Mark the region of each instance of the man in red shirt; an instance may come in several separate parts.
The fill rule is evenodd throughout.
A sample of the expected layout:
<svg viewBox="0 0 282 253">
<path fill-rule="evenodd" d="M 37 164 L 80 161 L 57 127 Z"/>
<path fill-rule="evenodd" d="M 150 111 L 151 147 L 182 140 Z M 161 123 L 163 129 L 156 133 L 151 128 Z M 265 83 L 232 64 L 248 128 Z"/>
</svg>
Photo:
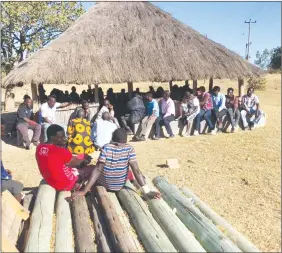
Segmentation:
<svg viewBox="0 0 282 253">
<path fill-rule="evenodd" d="M 95 166 L 91 165 L 87 166 L 83 166 L 90 162 L 90 161 L 84 158 L 78 157 L 73 156 L 70 151 L 65 148 L 66 143 L 66 139 L 64 130 L 60 125 L 52 124 L 47 130 L 47 134 L 48 142 L 43 144 L 38 145 L 36 152 L 36 157 L 39 169 L 45 181 L 51 186 L 57 190 L 62 191 L 68 191 L 79 188 L 80 184 L 78 183 L 85 181 L 82 179 L 88 178 Z M 81 169 L 78 167 L 84 167 Z"/>
</svg>

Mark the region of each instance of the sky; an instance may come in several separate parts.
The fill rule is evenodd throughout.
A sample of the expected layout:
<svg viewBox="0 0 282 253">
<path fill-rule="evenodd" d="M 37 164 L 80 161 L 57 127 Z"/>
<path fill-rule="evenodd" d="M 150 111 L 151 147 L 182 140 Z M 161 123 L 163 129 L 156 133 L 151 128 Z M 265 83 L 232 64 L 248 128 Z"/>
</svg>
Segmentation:
<svg viewBox="0 0 282 253">
<path fill-rule="evenodd" d="M 175 18 L 216 42 L 221 44 L 242 56 L 245 57 L 245 53 L 248 36 L 248 24 L 244 23 L 249 20 L 256 21 L 256 23 L 251 25 L 251 30 L 250 61 L 253 63 L 256 58 L 256 52 L 259 51 L 261 52 L 265 49 L 271 49 L 281 45 L 281 2 L 151 2 L 156 6 L 169 13 Z M 83 5 L 86 10 L 92 6 L 94 2 L 83 2 Z"/>
</svg>

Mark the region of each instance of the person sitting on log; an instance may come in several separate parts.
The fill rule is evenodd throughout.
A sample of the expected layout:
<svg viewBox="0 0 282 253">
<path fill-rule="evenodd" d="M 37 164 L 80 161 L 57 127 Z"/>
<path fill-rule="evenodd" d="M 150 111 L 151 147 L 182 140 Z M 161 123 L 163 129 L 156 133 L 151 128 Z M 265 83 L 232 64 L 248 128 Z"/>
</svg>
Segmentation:
<svg viewBox="0 0 282 253">
<path fill-rule="evenodd" d="M 242 97 L 242 104 L 241 115 L 243 123 L 243 130 L 245 130 L 248 126 L 250 130 L 252 130 L 256 123 L 257 125 L 263 115 L 263 113 L 261 109 L 260 110 L 259 99 L 254 93 L 254 88 L 250 87 L 252 88 L 248 88 L 247 93 L 247 94 Z"/>
<path fill-rule="evenodd" d="M 200 123 L 203 117 L 208 124 L 211 135 L 212 134 L 216 134 L 216 130 L 211 121 L 211 112 L 213 108 L 213 104 L 211 96 L 208 92 L 207 93 L 204 86 L 202 86 L 198 88 L 197 92 L 199 101 L 200 101 L 200 111 L 198 115 L 196 117 L 196 128 L 194 132 L 195 137 L 196 136 L 199 135 L 201 129 L 200 124 Z"/>
<path fill-rule="evenodd" d="M 99 119 L 95 121 L 93 126 L 91 130 L 91 138 L 94 143 L 95 148 L 100 149 L 111 141 L 113 132 L 117 129 L 117 126 L 111 120 L 110 114 L 108 112 L 104 112 L 102 115 L 102 119 Z"/>
<path fill-rule="evenodd" d="M 47 128 L 47 134 L 48 142 L 37 146 L 36 153 L 36 158 L 39 169 L 42 176 L 46 182 L 48 184 L 58 191 L 69 191 L 75 189 L 79 189 L 84 181 L 88 179 L 92 171 L 96 167 L 92 165 L 85 166 L 91 162 L 91 157 L 85 154 L 77 156 L 73 156 L 69 150 L 65 148 L 67 141 L 64 129 L 58 125 L 54 124 Z"/>
<path fill-rule="evenodd" d="M 227 91 L 226 99 L 226 103 L 227 113 L 228 113 L 232 128 L 231 129 L 231 133 L 234 133 L 238 125 L 240 118 L 239 101 L 238 97 L 234 95 L 234 89 L 232 88 L 228 88 Z"/>
<path fill-rule="evenodd" d="M 141 124 L 141 129 L 140 133 L 135 135 L 133 139 L 136 141 L 145 141 L 146 139 L 145 137 L 148 130 L 149 132 L 151 128 L 154 123 L 159 116 L 159 106 L 158 102 L 154 99 L 151 93 L 147 93 L 145 97 L 146 100 L 148 101 L 146 105 L 146 116 L 142 119 Z"/>
<path fill-rule="evenodd" d="M 110 103 L 110 101 L 106 99 L 105 101 L 104 99 L 103 105 L 99 111 L 97 115 L 97 119 L 95 120 L 102 119 L 102 116 L 104 112 L 108 112 L 110 114 L 111 120 L 112 122 L 116 124 L 119 129 L 120 126 L 118 121 L 115 117 L 115 113 L 113 107 Z"/>
<path fill-rule="evenodd" d="M 227 111 L 226 108 L 226 98 L 224 94 L 220 92 L 220 87 L 218 86 L 214 86 L 212 90 L 212 95 L 213 107 L 212 112 L 215 118 L 218 125 L 218 132 L 221 132 L 222 130 L 223 125 L 222 120 L 224 115 L 225 116 Z"/>
<path fill-rule="evenodd" d="M 166 130 L 169 135 L 169 138 L 171 138 L 175 137 L 172 131 L 170 124 L 170 122 L 175 120 L 175 106 L 174 102 L 170 97 L 171 94 L 170 91 L 166 90 L 163 95 L 163 97 L 160 101 L 160 114 L 157 118 L 155 123 L 156 131 L 155 137 L 152 139 L 157 140 L 159 140 L 161 137 L 161 126 L 165 126 Z"/>
<path fill-rule="evenodd" d="M 113 133 L 112 142 L 103 147 L 95 169 L 92 172 L 89 180 L 83 190 L 72 193 L 72 200 L 80 196 L 84 196 L 92 187 L 95 184 L 104 186 L 107 190 L 115 192 L 121 190 L 124 186 L 129 176 L 130 176 L 129 167 L 131 168 L 137 182 L 141 187 L 143 191 L 144 197 L 153 198 L 160 198 L 160 193 L 158 192 L 151 191 L 144 181 L 144 177 L 139 169 L 134 148 L 127 144 L 127 134 L 125 130 L 121 128 L 119 128 Z"/>
<path fill-rule="evenodd" d="M 23 140 L 26 149 L 30 150 L 31 143 L 36 146 L 40 143 L 39 139 L 41 134 L 41 125 L 34 121 L 34 115 L 32 109 L 32 101 L 29 96 L 27 97 L 23 97 L 25 98 L 23 103 L 19 106 L 17 113 L 17 122 L 16 126 L 17 130 L 21 133 Z M 28 133 L 28 129 L 32 129 L 34 133 L 31 141 L 29 138 Z"/>
<path fill-rule="evenodd" d="M 24 196 L 24 194 L 22 194 L 23 186 L 23 184 L 17 181 L 13 180 L 12 179 L 12 172 L 9 170 L 5 170 L 1 159 L 1 192 L 3 192 L 6 190 L 8 190 L 17 200 L 20 203 Z"/>
<path fill-rule="evenodd" d="M 138 124 L 142 119 L 145 115 L 145 106 L 142 98 L 137 92 L 133 92 L 132 99 L 127 103 L 127 107 L 129 111 L 129 113 L 124 116 L 121 116 L 120 121 L 121 119 L 121 126 L 126 130 L 129 135 L 132 135 L 133 133 L 130 127 L 131 125 L 131 128 L 134 124 Z"/>
<path fill-rule="evenodd" d="M 198 98 L 189 92 L 187 91 L 186 90 L 185 95 L 180 106 L 181 106 L 180 110 L 180 114 L 179 118 L 182 118 L 183 121 L 186 126 L 186 132 L 182 135 L 185 137 L 189 137 L 190 135 L 194 120 L 200 111 L 200 106 Z"/>
<path fill-rule="evenodd" d="M 46 103 L 42 104 L 40 110 L 41 116 L 43 119 L 42 128 L 43 126 L 44 132 L 44 142 L 48 141 L 47 140 L 47 130 L 49 126 L 56 123 L 55 113 L 57 109 L 62 108 L 64 108 L 70 105 L 72 103 L 60 103 L 56 102 L 56 96 L 52 95 L 51 94 L 48 98 Z M 66 130 L 67 126 L 63 125 L 62 126 L 65 130 L 66 133 Z"/>
<path fill-rule="evenodd" d="M 77 113 L 76 118 L 71 120 L 67 130 L 68 138 L 68 147 L 69 151 L 73 154 L 88 154 L 88 155 L 92 154 L 95 150 L 94 145 L 91 139 L 91 130 L 90 121 L 86 119 L 85 118 L 85 110 L 81 109 L 77 111 Z"/>
</svg>

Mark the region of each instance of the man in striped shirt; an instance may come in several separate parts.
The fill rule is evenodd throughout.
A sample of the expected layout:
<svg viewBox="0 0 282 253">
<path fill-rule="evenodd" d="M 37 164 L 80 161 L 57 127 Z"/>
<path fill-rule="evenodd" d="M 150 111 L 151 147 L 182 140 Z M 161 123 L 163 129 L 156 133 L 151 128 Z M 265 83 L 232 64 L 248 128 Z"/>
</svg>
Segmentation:
<svg viewBox="0 0 282 253">
<path fill-rule="evenodd" d="M 114 131 L 111 144 L 107 144 L 103 147 L 95 169 L 92 172 L 89 180 L 84 189 L 81 191 L 74 192 L 72 195 L 72 200 L 79 196 L 84 196 L 91 188 L 95 184 L 104 186 L 106 190 L 113 191 L 119 191 L 125 184 L 130 175 L 129 165 L 130 166 L 137 181 L 137 182 L 142 188 L 144 195 L 149 198 L 160 198 L 160 192 L 152 192 L 146 184 L 143 176 L 138 167 L 135 151 L 131 146 L 127 144 L 127 134 L 125 130 L 121 128 Z"/>
</svg>

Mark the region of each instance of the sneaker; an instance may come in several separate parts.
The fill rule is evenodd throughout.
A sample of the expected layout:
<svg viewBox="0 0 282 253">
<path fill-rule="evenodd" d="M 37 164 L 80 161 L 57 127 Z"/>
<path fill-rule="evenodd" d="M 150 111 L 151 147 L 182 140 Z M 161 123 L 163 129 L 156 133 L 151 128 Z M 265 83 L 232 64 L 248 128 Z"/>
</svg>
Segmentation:
<svg viewBox="0 0 282 253">
<path fill-rule="evenodd" d="M 157 136 L 155 136 L 151 139 L 155 140 L 159 140 L 161 138 Z"/>
<path fill-rule="evenodd" d="M 191 137 L 189 133 L 186 132 L 183 136 L 183 137 L 188 138 L 186 137 Z"/>
<path fill-rule="evenodd" d="M 210 134 L 213 135 L 214 135 L 218 132 L 216 131 L 218 130 L 215 129 L 211 130 Z"/>
<path fill-rule="evenodd" d="M 196 129 L 193 134 L 195 136 L 199 136 L 199 133 Z"/>
<path fill-rule="evenodd" d="M 231 128 L 231 131 L 229 132 L 234 133 L 235 132 L 235 128 Z"/>
</svg>

